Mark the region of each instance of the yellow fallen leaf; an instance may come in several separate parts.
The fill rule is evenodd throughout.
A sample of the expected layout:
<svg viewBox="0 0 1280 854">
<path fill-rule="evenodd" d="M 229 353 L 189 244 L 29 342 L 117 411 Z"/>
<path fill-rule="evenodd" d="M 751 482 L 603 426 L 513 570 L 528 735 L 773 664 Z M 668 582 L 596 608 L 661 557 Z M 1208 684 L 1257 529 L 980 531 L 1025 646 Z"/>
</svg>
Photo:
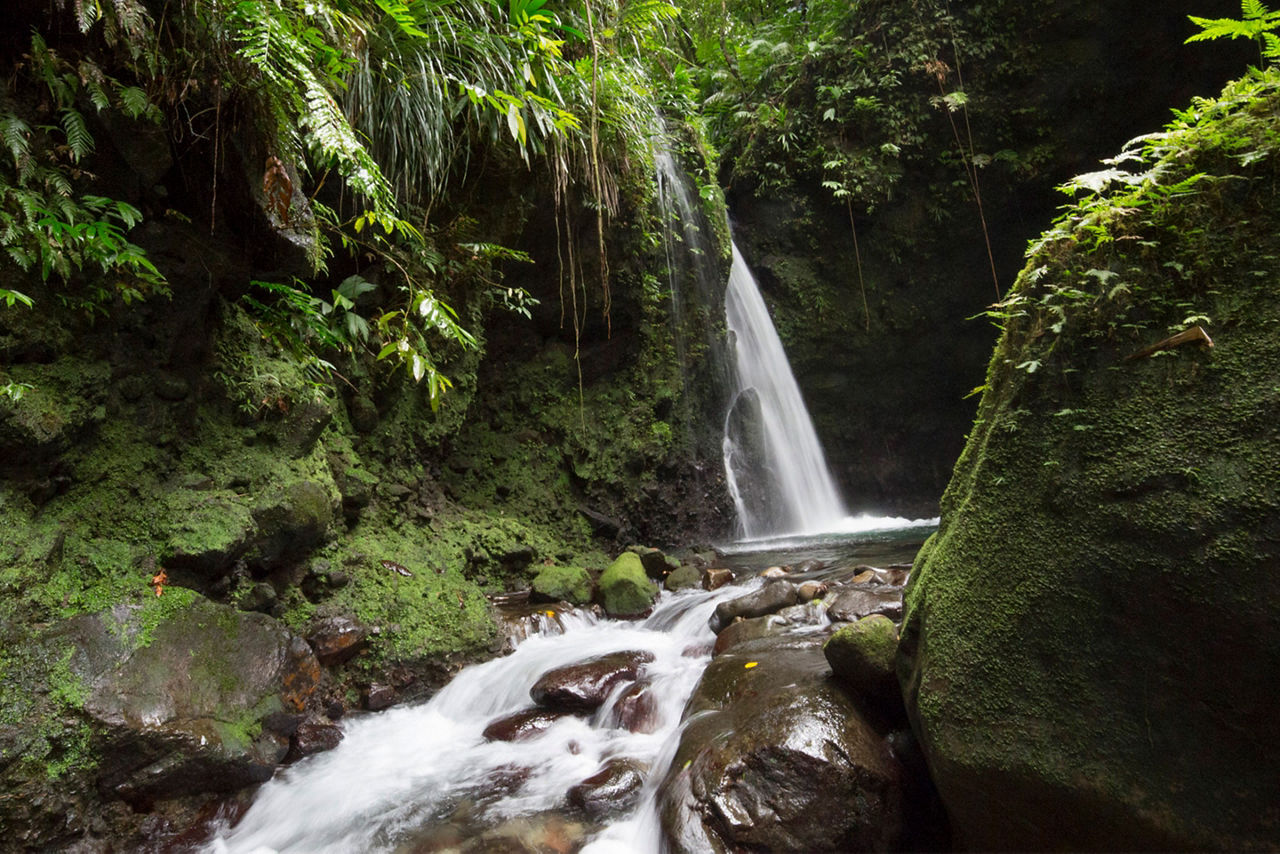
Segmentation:
<svg viewBox="0 0 1280 854">
<path fill-rule="evenodd" d="M 545 612 L 548 617 L 550 617 L 554 618 L 555 616 L 555 612 L 550 610 L 549 610 Z"/>
<path fill-rule="evenodd" d="M 744 666 L 745 669 L 755 668 L 759 662 L 753 661 L 747 662 Z"/>
</svg>

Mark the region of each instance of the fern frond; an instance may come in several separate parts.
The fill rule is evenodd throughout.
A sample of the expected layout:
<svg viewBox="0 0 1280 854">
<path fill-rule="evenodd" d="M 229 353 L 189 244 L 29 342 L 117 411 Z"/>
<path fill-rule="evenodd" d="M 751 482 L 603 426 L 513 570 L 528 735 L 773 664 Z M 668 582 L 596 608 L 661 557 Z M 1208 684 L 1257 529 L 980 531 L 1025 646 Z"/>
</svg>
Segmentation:
<svg viewBox="0 0 1280 854">
<path fill-rule="evenodd" d="M 30 142 L 31 128 L 24 120 L 12 113 L 5 113 L 0 119 L 0 139 L 13 156 L 16 165 L 30 152 Z"/>
<path fill-rule="evenodd" d="M 78 163 L 81 159 L 94 151 L 94 141 L 86 126 L 84 118 L 76 109 L 67 108 L 62 111 L 61 118 L 72 161 Z"/>
</svg>

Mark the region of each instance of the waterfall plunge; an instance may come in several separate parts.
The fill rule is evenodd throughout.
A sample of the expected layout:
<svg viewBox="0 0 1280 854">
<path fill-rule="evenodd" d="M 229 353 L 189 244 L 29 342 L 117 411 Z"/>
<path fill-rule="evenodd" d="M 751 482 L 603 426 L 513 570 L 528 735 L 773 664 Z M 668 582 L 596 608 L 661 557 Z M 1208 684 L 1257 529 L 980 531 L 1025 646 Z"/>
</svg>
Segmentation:
<svg viewBox="0 0 1280 854">
<path fill-rule="evenodd" d="M 830 473 L 811 420 L 756 282 L 735 244 L 726 296 L 726 318 L 731 337 L 736 385 L 726 417 L 723 444 L 725 470 L 743 537 L 750 539 L 797 533 L 816 533 L 841 529 L 847 515 Z"/>
</svg>

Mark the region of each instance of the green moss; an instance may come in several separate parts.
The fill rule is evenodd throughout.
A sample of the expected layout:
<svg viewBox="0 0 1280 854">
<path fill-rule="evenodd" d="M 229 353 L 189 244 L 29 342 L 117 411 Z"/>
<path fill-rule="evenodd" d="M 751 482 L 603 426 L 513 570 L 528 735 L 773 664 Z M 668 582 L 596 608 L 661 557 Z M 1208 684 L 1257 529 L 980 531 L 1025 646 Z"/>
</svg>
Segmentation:
<svg viewBox="0 0 1280 854">
<path fill-rule="evenodd" d="M 573 604 L 580 605 L 589 603 L 592 597 L 593 587 L 589 573 L 580 567 L 552 566 L 544 566 L 533 579 L 532 586 L 534 591 L 549 599 L 567 601 Z"/>
<path fill-rule="evenodd" d="M 631 552 L 624 552 L 604 571 L 599 580 L 599 589 L 605 611 L 614 617 L 627 617 L 639 615 L 650 609 L 658 592 L 657 586 L 647 577 L 639 556 Z"/>
</svg>

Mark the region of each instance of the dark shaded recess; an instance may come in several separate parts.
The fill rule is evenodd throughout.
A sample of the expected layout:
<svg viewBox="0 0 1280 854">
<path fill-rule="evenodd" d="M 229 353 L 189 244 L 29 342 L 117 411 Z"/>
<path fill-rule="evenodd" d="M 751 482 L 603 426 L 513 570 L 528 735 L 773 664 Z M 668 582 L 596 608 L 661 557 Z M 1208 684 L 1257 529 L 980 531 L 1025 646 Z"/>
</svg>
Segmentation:
<svg viewBox="0 0 1280 854">
<path fill-rule="evenodd" d="M 981 384 L 997 331 L 978 314 L 997 299 L 976 206 L 963 185 L 942 200 L 948 215 L 939 223 L 927 206 L 934 188 L 963 180 L 963 173 L 933 164 L 929 163 L 905 174 L 891 202 L 856 220 L 870 315 L 869 331 L 863 309 L 847 210 L 812 176 L 783 192 L 758 195 L 749 177 L 737 176 L 727 196 L 736 222 L 735 237 L 762 285 L 833 471 L 851 509 L 932 516 L 974 416 L 977 399 L 964 397 Z M 1007 55 L 964 61 L 963 74 L 971 100 L 975 147 L 979 152 L 1047 146 L 1048 159 L 1033 176 L 1015 175 L 998 162 L 980 171 L 981 192 L 1001 294 L 1008 291 L 1023 265 L 1025 244 L 1046 228 L 1066 198 L 1052 189 L 1074 175 L 1096 170 L 1130 138 L 1157 130 L 1195 95 L 1209 96 L 1258 60 L 1256 47 L 1243 41 L 1183 45 L 1196 28 L 1186 16 L 1239 17 L 1235 0 L 1175 0 L 1154 6 L 1092 2 L 1009 7 L 1027 41 L 1040 42 L 1030 62 L 1013 69 L 1000 67 Z M 815 313 L 802 297 L 815 281 L 835 288 L 836 300 L 827 313 Z M 982 117 L 982 98 L 995 98 L 1012 139 L 983 139 L 999 121 Z M 934 115 L 929 134 L 937 151 L 954 150 L 954 137 L 943 113 Z M 917 73 L 921 94 L 938 94 L 931 78 Z"/>
</svg>

